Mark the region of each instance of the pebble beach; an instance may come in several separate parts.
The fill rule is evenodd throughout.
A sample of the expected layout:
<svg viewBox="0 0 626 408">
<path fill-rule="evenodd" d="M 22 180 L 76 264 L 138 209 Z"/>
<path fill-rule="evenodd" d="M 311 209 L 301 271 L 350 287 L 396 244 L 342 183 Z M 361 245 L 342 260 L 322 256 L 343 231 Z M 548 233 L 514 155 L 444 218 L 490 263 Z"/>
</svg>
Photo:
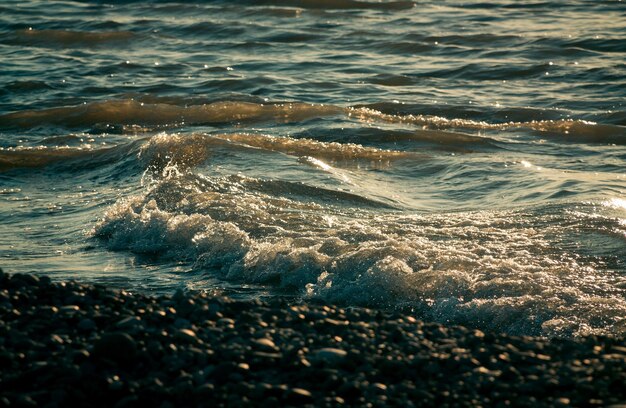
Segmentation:
<svg viewBox="0 0 626 408">
<path fill-rule="evenodd" d="M 140 406 L 170 407 L 185 406 L 441 406 L 618 406 L 626 401 L 626 346 L 623 339 L 591 336 L 573 339 L 552 339 L 506 335 L 420 321 L 410 315 L 359 308 L 341 308 L 326 304 L 291 305 L 278 301 L 235 300 L 198 292 L 182 293 L 154 297 L 69 281 L 56 282 L 45 276 L 0 272 L 0 406 L 35 407 L 98 406 L 115 407 Z"/>
</svg>

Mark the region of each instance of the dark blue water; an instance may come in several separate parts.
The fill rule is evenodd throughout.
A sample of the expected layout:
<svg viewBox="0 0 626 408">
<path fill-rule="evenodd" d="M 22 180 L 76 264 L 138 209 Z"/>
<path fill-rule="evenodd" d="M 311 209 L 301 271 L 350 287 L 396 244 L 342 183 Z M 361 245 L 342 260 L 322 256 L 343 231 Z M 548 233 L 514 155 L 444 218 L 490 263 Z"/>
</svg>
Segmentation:
<svg viewBox="0 0 626 408">
<path fill-rule="evenodd" d="M 3 1 L 0 8 L 0 265 L 9 272 L 32 272 L 135 291 L 165 293 L 181 287 L 247 297 L 286 297 L 298 302 L 320 300 L 348 305 L 409 310 L 426 319 L 521 334 L 564 336 L 626 334 L 626 5 L 622 1 L 440 1 L 269 0 L 172 2 L 120 1 Z"/>
</svg>

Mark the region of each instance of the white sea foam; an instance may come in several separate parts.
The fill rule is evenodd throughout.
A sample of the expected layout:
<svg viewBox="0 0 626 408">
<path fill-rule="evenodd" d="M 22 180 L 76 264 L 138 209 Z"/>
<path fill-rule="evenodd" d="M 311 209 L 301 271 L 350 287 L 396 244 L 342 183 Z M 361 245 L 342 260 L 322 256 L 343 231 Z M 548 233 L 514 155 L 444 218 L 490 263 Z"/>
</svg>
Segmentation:
<svg viewBox="0 0 626 408">
<path fill-rule="evenodd" d="M 592 261 L 581 261 L 557 245 L 554 218 L 567 215 L 550 213 L 529 215 L 512 211 L 489 211 L 425 214 L 412 214 L 393 211 L 370 211 L 353 207 L 349 197 L 337 192 L 333 205 L 316 202 L 317 195 L 334 193 L 310 187 L 302 191 L 300 183 L 284 183 L 242 176 L 210 177 L 191 172 L 188 166 L 206 158 L 205 152 L 190 148 L 191 159 L 179 160 L 170 151 L 167 164 L 157 172 L 142 194 L 121 200 L 110 208 L 92 232 L 112 249 L 159 256 L 162 260 L 186 263 L 192 270 L 204 272 L 232 282 L 267 285 L 295 295 L 352 305 L 411 308 L 427 318 L 520 334 L 570 335 L 620 333 L 625 330 L 626 300 L 614 277 L 601 274 Z M 201 139 L 154 138 L 142 151 L 142 158 L 151 163 L 174 145 L 185 151 Z"/>
</svg>

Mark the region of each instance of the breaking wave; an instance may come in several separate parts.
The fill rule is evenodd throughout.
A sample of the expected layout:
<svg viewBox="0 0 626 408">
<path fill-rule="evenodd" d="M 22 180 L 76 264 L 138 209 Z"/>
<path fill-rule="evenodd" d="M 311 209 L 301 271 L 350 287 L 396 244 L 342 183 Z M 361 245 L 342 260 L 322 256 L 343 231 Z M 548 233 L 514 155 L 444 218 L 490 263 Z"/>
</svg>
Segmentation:
<svg viewBox="0 0 626 408">
<path fill-rule="evenodd" d="M 366 306 L 411 308 L 429 318 L 517 334 L 558 335 L 610 334 L 625 331 L 626 303 L 621 292 L 615 292 L 616 277 L 601 276 L 591 263 L 585 264 L 551 249 L 550 229 L 524 221 L 529 214 L 509 212 L 458 213 L 412 216 L 369 212 L 363 203 L 348 195 L 290 184 L 278 188 L 270 182 L 242 177 L 213 178 L 169 169 L 166 177 L 153 184 L 146 193 L 123 200 L 112 206 L 92 232 L 112 250 L 127 250 L 193 265 L 193 270 L 216 275 L 223 279 L 240 283 L 269 285 L 276 289 L 336 303 Z M 540 224 L 554 213 L 534 218 Z M 356 212 L 345 211 L 346 205 L 359 206 Z"/>
<path fill-rule="evenodd" d="M 297 154 L 301 161 L 325 171 L 333 168 L 305 154 L 315 152 L 316 144 L 308 151 L 306 139 L 296 150 L 291 144 L 299 140 L 281 141 L 255 135 L 187 136 L 165 134 L 154 137 L 140 149 L 139 157 L 146 168 L 143 193 L 122 199 L 110 207 L 91 233 L 112 250 L 122 250 L 188 265 L 192 274 L 205 274 L 245 285 L 264 285 L 291 295 L 343 304 L 395 308 L 409 308 L 426 318 L 517 334 L 564 336 L 623 333 L 626 329 L 625 280 L 618 275 L 607 275 L 594 260 L 577 258 L 568 252 L 568 236 L 582 233 L 577 229 L 579 224 L 596 231 L 607 231 L 609 240 L 623 240 L 624 228 L 619 218 L 588 216 L 581 212 L 563 211 L 562 207 L 540 207 L 527 211 L 506 210 L 414 214 L 401 211 L 366 195 L 333 190 L 297 182 L 250 177 L 242 175 L 206 176 L 196 166 L 210 155 L 209 143 L 239 143 Z"/>
</svg>

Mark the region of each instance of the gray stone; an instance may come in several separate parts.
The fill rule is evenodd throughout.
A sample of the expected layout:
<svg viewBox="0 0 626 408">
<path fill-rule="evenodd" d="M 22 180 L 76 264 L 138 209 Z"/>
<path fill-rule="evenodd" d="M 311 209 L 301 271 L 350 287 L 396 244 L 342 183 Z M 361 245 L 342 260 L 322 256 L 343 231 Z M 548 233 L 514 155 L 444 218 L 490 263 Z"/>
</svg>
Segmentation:
<svg viewBox="0 0 626 408">
<path fill-rule="evenodd" d="M 337 364 L 343 361 L 346 357 L 348 353 L 346 351 L 336 348 L 324 348 L 313 351 L 311 360 L 317 363 L 323 363 L 332 365 Z"/>
<path fill-rule="evenodd" d="M 142 322 L 140 318 L 136 316 L 129 316 L 125 318 L 124 318 L 117 322 L 115 326 L 119 329 L 123 331 L 129 330 L 131 329 L 135 329 L 141 326 L 142 326 Z"/>
<path fill-rule="evenodd" d="M 198 340 L 197 336 L 195 332 L 189 329 L 179 329 L 175 334 L 176 338 L 188 342 L 197 342 Z"/>
<path fill-rule="evenodd" d="M 125 333 L 115 333 L 105 333 L 94 345 L 92 355 L 96 358 L 110 360 L 120 363 L 129 362 L 134 359 L 137 349 L 136 341 L 129 335 Z"/>
<path fill-rule="evenodd" d="M 278 348 L 272 340 L 267 338 L 263 338 L 259 339 L 253 339 L 252 344 L 258 349 L 264 351 L 271 352 L 278 351 Z"/>
<path fill-rule="evenodd" d="M 86 331 L 90 331 L 95 329 L 96 328 L 96 324 L 93 320 L 89 318 L 85 318 L 80 321 L 77 326 L 80 330 Z"/>
</svg>

